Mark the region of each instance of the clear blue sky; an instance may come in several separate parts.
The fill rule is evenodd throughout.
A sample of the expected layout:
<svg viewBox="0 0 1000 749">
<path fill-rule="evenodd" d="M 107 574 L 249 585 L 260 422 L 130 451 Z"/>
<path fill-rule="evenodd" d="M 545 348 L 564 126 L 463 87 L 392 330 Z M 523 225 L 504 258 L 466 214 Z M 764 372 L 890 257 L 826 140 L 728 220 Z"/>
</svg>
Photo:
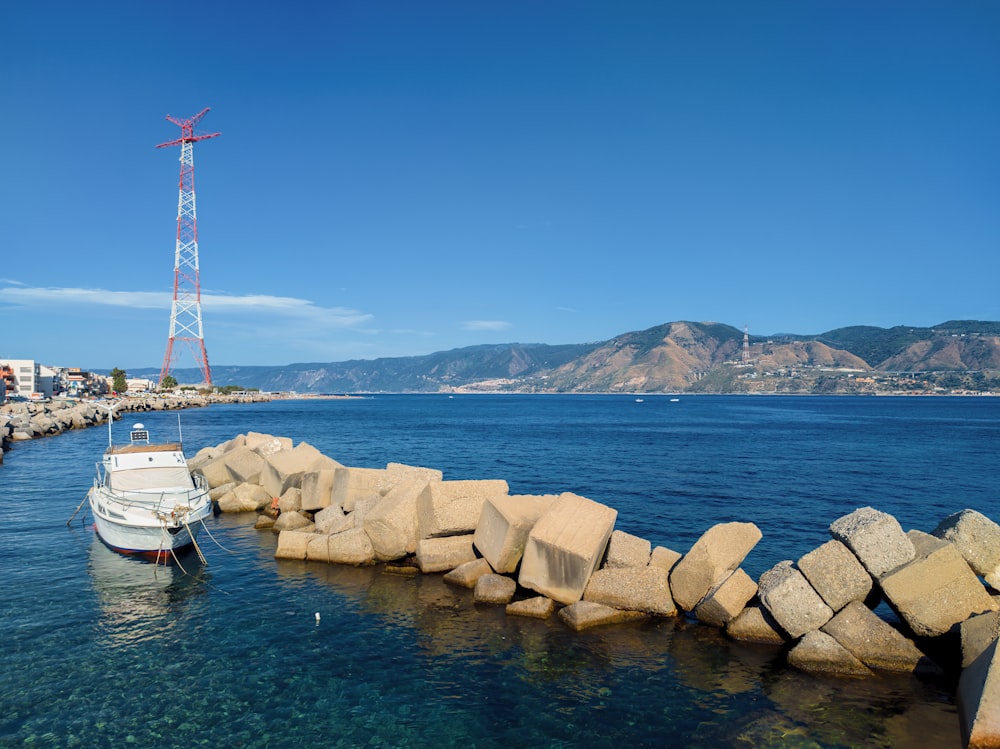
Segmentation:
<svg viewBox="0 0 1000 749">
<path fill-rule="evenodd" d="M 584 0 L 425 0 L 278 3 L 6 2 L 0 27 L 0 135 L 5 149 L 0 208 L 0 356 L 89 368 L 159 367 L 165 351 L 172 289 L 179 150 L 153 147 L 180 134 L 164 116 L 187 118 L 211 106 L 198 131 L 223 134 L 195 146 L 205 340 L 212 365 L 286 364 L 421 354 L 479 343 L 594 341 L 676 320 L 719 321 L 759 334 L 816 333 L 847 325 L 931 325 L 952 319 L 1000 320 L 1000 2 L 975 1 L 588 2 Z M 188 353 L 175 366 L 195 366 Z"/>
</svg>

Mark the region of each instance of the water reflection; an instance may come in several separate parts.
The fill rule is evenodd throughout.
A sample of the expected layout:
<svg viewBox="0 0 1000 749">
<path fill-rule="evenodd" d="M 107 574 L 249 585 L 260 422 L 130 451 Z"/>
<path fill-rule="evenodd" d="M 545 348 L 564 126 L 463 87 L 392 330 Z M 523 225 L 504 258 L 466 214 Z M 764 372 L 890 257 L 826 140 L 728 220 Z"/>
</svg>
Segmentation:
<svg viewBox="0 0 1000 749">
<path fill-rule="evenodd" d="M 88 551 L 88 569 L 99 607 L 99 615 L 96 624 L 99 639 L 115 647 L 125 646 L 166 637 L 178 626 L 191 599 L 205 593 L 210 578 L 195 553 L 178 554 L 179 564 L 157 564 L 140 558 L 125 556 L 106 547 L 95 535 Z"/>
</svg>

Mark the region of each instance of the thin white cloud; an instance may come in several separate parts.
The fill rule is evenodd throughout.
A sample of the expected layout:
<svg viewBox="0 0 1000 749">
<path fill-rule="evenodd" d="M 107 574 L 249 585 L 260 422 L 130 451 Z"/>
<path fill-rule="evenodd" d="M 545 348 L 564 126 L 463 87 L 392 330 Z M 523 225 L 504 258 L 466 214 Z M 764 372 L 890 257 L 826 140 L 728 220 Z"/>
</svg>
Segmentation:
<svg viewBox="0 0 1000 749">
<path fill-rule="evenodd" d="M 14 279 L 0 278 L 0 284 L 11 284 L 20 286 L 24 286 L 25 284 L 21 282 Z"/>
<path fill-rule="evenodd" d="M 578 312 L 579 311 L 575 309 L 570 307 L 562 306 L 557 306 L 555 310 L 560 311 L 574 313 Z"/>
<path fill-rule="evenodd" d="M 509 329 L 511 327 L 511 323 L 504 321 L 474 320 L 470 321 L 465 321 L 460 324 L 461 329 L 472 331 L 497 331 Z"/>
<path fill-rule="evenodd" d="M 220 314 L 238 316 L 252 316 L 258 313 L 316 321 L 332 327 L 351 327 L 370 321 L 374 316 L 350 308 L 317 306 L 311 300 L 265 295 L 250 295 L 202 294 L 201 300 L 204 310 Z M 77 310 L 86 305 L 94 306 L 140 308 L 170 310 L 173 295 L 167 292 L 111 291 L 99 289 L 21 287 L 0 287 L 0 304 L 11 304 L 24 307 L 52 307 L 62 305 L 73 305 Z"/>
</svg>

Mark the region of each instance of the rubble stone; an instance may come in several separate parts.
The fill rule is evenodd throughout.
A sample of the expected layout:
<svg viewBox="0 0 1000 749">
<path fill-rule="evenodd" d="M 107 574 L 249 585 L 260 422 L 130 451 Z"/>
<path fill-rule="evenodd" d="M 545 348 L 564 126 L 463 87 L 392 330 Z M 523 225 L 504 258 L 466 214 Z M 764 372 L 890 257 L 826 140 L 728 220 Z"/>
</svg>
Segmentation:
<svg viewBox="0 0 1000 749">
<path fill-rule="evenodd" d="M 472 533 L 461 536 L 452 536 L 440 538 L 423 539 L 417 542 L 416 557 L 416 563 L 423 573 L 446 572 L 476 558 L 472 543 Z"/>
<path fill-rule="evenodd" d="M 787 658 L 789 664 L 801 670 L 812 673 L 828 673 L 855 676 L 868 676 L 874 672 L 831 636 L 819 630 L 807 632 L 789 652 Z"/>
<path fill-rule="evenodd" d="M 596 602 L 580 600 L 559 610 L 559 618 L 572 630 L 579 631 L 602 625 L 644 620 L 648 616 L 642 612 L 618 610 Z"/>
<path fill-rule="evenodd" d="M 895 672 L 924 672 L 933 673 L 940 670 L 913 643 L 860 602 L 851 602 L 820 629 L 834 638 L 868 667 L 877 670 Z"/>
<path fill-rule="evenodd" d="M 646 567 L 649 563 L 651 552 L 651 543 L 647 540 L 616 529 L 611 535 L 608 545 L 604 566 L 609 568 L 630 567 Z"/>
<path fill-rule="evenodd" d="M 475 603 L 506 605 L 511 602 L 516 591 L 516 582 L 510 577 L 490 572 L 478 578 L 474 587 L 474 599 Z"/>
</svg>

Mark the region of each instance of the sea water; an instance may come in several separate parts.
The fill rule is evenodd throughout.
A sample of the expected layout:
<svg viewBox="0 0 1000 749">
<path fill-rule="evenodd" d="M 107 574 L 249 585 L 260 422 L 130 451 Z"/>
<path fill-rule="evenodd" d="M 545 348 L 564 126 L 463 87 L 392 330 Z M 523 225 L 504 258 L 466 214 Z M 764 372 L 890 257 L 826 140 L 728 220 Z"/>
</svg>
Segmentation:
<svg viewBox="0 0 1000 749">
<path fill-rule="evenodd" d="M 885 675 L 863 680 L 812 677 L 785 667 L 780 649 L 731 642 L 715 630 L 681 617 L 572 633 L 558 622 L 506 617 L 502 607 L 475 606 L 470 591 L 445 586 L 439 575 L 399 578 L 381 570 L 274 560 L 275 536 L 253 530 L 251 516 L 225 515 L 210 519 L 199 540 L 208 564 L 190 554 L 166 568 L 113 553 L 97 540 L 85 510 L 68 526 L 66 522 L 84 497 L 109 434 L 97 427 L 16 445 L 0 468 L 0 746 L 275 747 L 849 747 L 960 747 L 952 677 L 936 681 Z M 896 515 L 904 527 L 930 531 L 951 512 L 971 507 L 1000 520 L 1000 398 L 682 396 L 676 402 L 667 397 L 428 395 L 335 400 L 283 401 L 126 416 L 119 440 L 132 422 L 141 421 L 161 440 L 177 439 L 179 418 L 186 454 L 252 430 L 306 441 L 347 466 L 381 467 L 390 461 L 439 468 L 447 479 L 503 478 L 519 494 L 575 492 L 618 509 L 617 527 L 683 553 L 711 524 L 735 520 L 756 522 L 764 536 L 743 565 L 753 578 L 780 560 L 796 558 L 828 539 L 829 522 L 866 504 Z"/>
</svg>

